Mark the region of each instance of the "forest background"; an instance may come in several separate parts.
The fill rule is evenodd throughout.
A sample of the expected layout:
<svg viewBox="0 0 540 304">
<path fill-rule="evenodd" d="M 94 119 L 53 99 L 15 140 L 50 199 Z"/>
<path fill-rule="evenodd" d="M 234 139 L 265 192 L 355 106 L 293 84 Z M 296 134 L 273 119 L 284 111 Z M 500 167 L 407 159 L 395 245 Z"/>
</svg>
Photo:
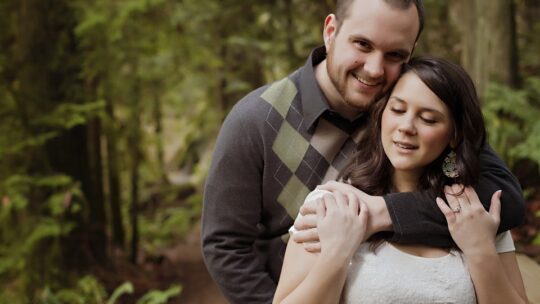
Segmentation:
<svg viewBox="0 0 540 304">
<path fill-rule="evenodd" d="M 282 0 L 248 1 L 240 0 L 0 0 L 0 303 L 180 303 L 193 272 L 182 267 L 182 260 L 200 261 L 198 238 L 203 186 L 217 133 L 224 117 L 239 98 L 260 85 L 279 79 L 303 64 L 311 49 L 322 42 L 322 27 L 325 16 L 334 9 L 334 1 Z M 474 79 L 480 93 L 491 144 L 520 180 L 527 200 L 527 222 L 513 232 L 518 251 L 540 261 L 540 26 L 540 0 L 426 0 L 426 27 L 415 52 L 445 57 L 464 66 Z"/>
</svg>

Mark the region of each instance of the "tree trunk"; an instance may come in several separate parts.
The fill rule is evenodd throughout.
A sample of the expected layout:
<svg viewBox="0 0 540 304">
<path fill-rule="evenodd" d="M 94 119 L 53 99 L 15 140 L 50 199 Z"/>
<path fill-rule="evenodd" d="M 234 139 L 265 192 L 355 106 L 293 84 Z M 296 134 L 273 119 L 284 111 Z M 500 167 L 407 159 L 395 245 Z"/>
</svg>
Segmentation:
<svg viewBox="0 0 540 304">
<path fill-rule="evenodd" d="M 156 139 L 156 144 L 155 148 L 156 157 L 158 164 L 158 168 L 162 184 L 167 182 L 164 154 L 162 124 L 162 105 L 160 95 L 160 88 L 159 83 L 155 82 L 152 89 L 154 90 L 153 119 L 154 117 L 154 128 Z"/>
<path fill-rule="evenodd" d="M 115 122 L 114 106 L 110 96 L 106 96 L 105 101 L 106 102 L 105 109 L 107 117 L 107 121 L 105 134 L 107 158 L 107 177 L 109 194 L 110 220 L 112 228 L 112 239 L 114 246 L 121 249 L 124 248 L 125 239 L 125 235 L 122 218 L 121 207 L 120 182 L 118 162 L 117 137 Z"/>
<path fill-rule="evenodd" d="M 83 187 L 89 202 L 89 222 L 87 226 L 89 229 L 90 250 L 92 251 L 92 255 L 100 264 L 104 265 L 107 261 L 107 246 L 106 225 L 105 200 L 103 190 L 103 172 L 101 152 L 101 122 L 99 118 L 94 118 L 88 123 L 86 128 L 87 132 L 87 147 L 88 169 L 88 185 Z"/>
<path fill-rule="evenodd" d="M 141 137 L 140 100 L 140 85 L 139 81 L 136 81 L 132 97 L 132 103 L 130 117 L 130 129 L 129 148 L 131 156 L 130 173 L 130 192 L 131 196 L 130 215 L 130 223 L 132 228 L 131 247 L 130 246 L 131 252 L 130 260 L 133 264 L 137 264 L 138 255 L 139 233 L 138 220 L 139 188 L 139 168 L 141 161 Z"/>
<path fill-rule="evenodd" d="M 516 41 L 513 4 L 512 0 L 479 0 L 473 1 L 461 0 L 452 2 L 452 18 L 460 30 L 462 38 L 462 51 L 461 56 L 462 64 L 469 73 L 476 84 L 479 95 L 483 96 L 490 80 L 510 85 L 518 84 L 517 70 Z"/>
<path fill-rule="evenodd" d="M 63 103 L 85 103 L 84 84 L 80 81 L 79 74 L 81 69 L 76 39 L 73 32 L 76 23 L 73 11 L 66 1 L 38 0 L 21 0 L 17 5 L 18 11 L 13 15 L 16 19 L 13 43 L 13 66 L 6 69 L 12 71 L 14 80 L 17 84 L 14 88 L 14 95 L 21 111 L 22 126 L 30 132 L 29 137 L 36 136 L 54 127 L 50 126 L 36 126 L 35 121 L 47 114 Z M 33 176 L 44 176 L 56 173 L 64 173 L 80 183 L 88 204 L 83 206 L 81 213 L 89 215 L 88 222 L 81 216 L 75 216 L 71 219 L 78 225 L 68 236 L 64 237 L 61 244 L 65 259 L 58 261 L 63 265 L 44 265 L 49 268 L 66 270 L 83 269 L 88 265 L 86 257 L 102 263 L 106 258 L 105 226 L 103 207 L 103 195 L 100 180 L 99 124 L 94 123 L 87 126 L 80 126 L 61 132 L 59 136 L 47 142 L 45 146 L 28 150 L 34 157 L 26 174 Z M 28 212 L 38 214 L 43 208 L 43 200 L 51 194 L 50 189 L 38 189 L 32 192 L 41 192 L 41 199 L 34 200 L 31 196 Z M 42 249 L 37 255 L 43 255 L 43 262 L 48 258 Z M 86 229 L 89 223 L 93 223 L 91 229 Z"/>
</svg>

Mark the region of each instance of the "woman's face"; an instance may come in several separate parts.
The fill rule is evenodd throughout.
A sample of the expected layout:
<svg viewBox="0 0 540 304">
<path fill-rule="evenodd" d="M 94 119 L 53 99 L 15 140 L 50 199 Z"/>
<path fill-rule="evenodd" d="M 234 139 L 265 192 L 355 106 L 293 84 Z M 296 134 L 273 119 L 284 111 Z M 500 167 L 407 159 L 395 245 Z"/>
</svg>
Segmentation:
<svg viewBox="0 0 540 304">
<path fill-rule="evenodd" d="M 418 177 L 422 173 L 424 168 L 438 157 L 449 144 L 453 133 L 453 120 L 448 108 L 420 79 L 412 70 L 402 76 L 398 81 L 392 92 L 382 115 L 381 128 L 381 138 L 384 150 L 391 163 L 395 169 L 394 173 L 406 173 Z"/>
</svg>

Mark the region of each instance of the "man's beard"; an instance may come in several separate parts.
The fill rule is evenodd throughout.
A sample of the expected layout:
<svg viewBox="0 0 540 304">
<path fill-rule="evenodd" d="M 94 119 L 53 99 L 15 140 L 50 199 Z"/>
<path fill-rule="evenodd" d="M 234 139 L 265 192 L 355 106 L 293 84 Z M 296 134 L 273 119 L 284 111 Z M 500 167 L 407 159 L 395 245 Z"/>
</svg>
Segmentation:
<svg viewBox="0 0 540 304">
<path fill-rule="evenodd" d="M 384 92 L 380 92 L 373 97 L 367 104 L 355 104 L 347 95 L 347 78 L 349 73 L 348 71 L 341 83 L 339 80 L 339 71 L 333 69 L 333 54 L 334 56 L 333 44 L 327 54 L 326 62 L 328 74 L 331 81 L 333 85 L 336 89 L 346 105 L 361 112 L 365 112 L 377 101 L 384 96 Z"/>
</svg>

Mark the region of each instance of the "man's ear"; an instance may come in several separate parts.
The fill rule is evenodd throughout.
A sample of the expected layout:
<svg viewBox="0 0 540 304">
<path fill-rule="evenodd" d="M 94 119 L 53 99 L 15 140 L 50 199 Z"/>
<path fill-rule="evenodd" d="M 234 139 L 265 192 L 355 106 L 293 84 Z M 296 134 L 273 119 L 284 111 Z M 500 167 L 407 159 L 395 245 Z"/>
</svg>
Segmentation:
<svg viewBox="0 0 540 304">
<path fill-rule="evenodd" d="M 335 37 L 337 29 L 337 20 L 335 14 L 331 14 L 326 17 L 324 25 L 323 34 L 324 43 L 327 51 L 327 53 Z"/>
<path fill-rule="evenodd" d="M 418 43 L 416 42 L 415 42 L 410 54 L 409 55 L 406 61 L 407 63 L 413 55 Z"/>
</svg>

